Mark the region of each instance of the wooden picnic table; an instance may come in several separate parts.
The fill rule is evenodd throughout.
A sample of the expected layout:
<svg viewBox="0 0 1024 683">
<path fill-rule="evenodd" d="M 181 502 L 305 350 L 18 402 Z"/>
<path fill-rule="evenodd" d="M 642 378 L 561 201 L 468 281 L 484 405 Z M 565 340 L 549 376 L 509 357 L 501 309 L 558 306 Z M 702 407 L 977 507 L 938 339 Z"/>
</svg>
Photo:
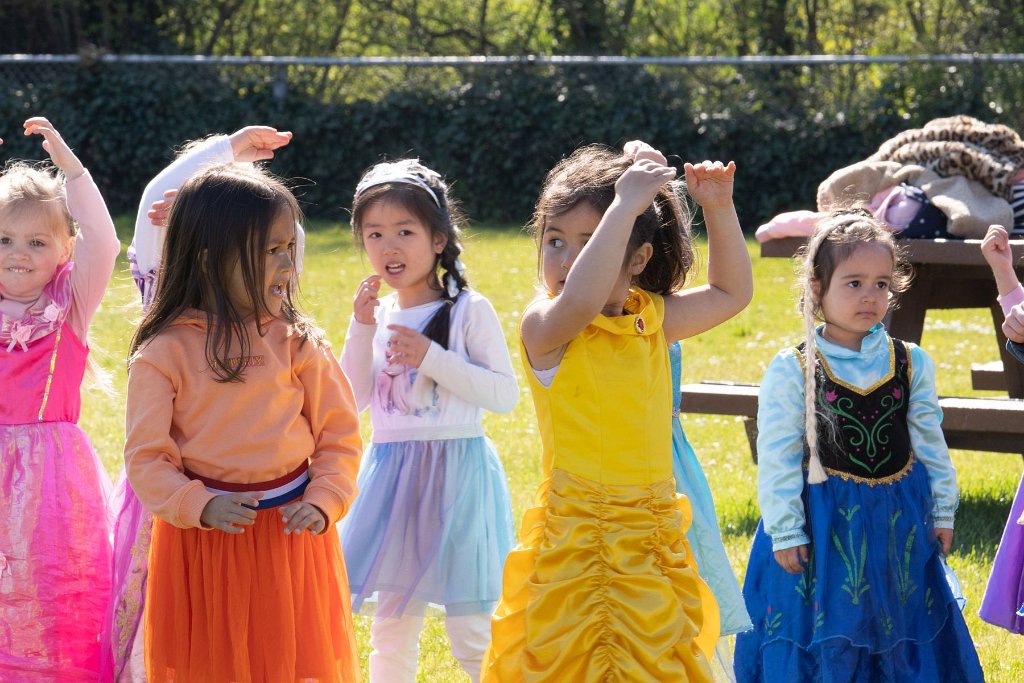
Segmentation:
<svg viewBox="0 0 1024 683">
<path fill-rule="evenodd" d="M 905 246 L 907 259 L 914 268 L 914 277 L 909 289 L 901 296 L 899 306 L 886 317 L 885 324 L 894 337 L 920 344 L 926 314 L 929 309 L 983 308 L 990 309 L 995 338 L 1003 362 L 977 365 L 971 369 L 974 389 L 1005 390 L 1010 398 L 1024 398 L 1024 367 L 1005 350 L 1006 339 L 1001 329 L 1004 316 L 996 300 L 997 290 L 992 274 L 980 251 L 981 240 L 908 239 L 900 242 Z M 792 257 L 805 242 L 804 238 L 787 238 L 761 243 L 761 257 Z M 1012 240 L 1010 244 L 1015 264 L 1024 259 L 1024 240 Z M 1017 269 L 1018 280 L 1024 278 L 1024 266 Z"/>
</svg>

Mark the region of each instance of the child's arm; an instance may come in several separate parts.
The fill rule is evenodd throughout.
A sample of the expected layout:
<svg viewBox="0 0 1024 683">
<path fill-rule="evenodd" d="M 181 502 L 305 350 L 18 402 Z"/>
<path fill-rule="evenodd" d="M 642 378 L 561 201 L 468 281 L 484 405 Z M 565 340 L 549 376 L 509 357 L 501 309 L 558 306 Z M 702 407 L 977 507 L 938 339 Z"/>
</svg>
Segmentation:
<svg viewBox="0 0 1024 683">
<path fill-rule="evenodd" d="M 992 225 L 988 230 L 981 244 L 981 251 L 992 271 L 997 285 L 998 299 L 1005 316 L 1013 306 L 1024 302 L 1024 291 L 1017 279 L 1013 266 L 1013 257 L 1009 245 L 1009 237 L 1005 228 L 998 225 Z"/>
<path fill-rule="evenodd" d="M 727 167 L 718 162 L 705 162 L 695 165 L 685 164 L 686 181 L 689 194 L 703 209 L 708 238 L 708 285 L 690 288 L 665 298 L 665 334 L 669 341 L 690 337 L 710 329 L 736 315 L 749 304 L 753 293 L 753 281 L 750 259 L 732 199 L 735 164 L 730 161 Z"/>
<path fill-rule="evenodd" d="M 469 299 L 458 304 L 465 307 L 463 318 L 468 359 L 453 351 L 444 348 L 413 329 L 396 325 L 388 326 L 395 333 L 391 340 L 392 348 L 400 352 L 409 348 L 409 356 L 399 356 L 398 362 L 418 368 L 421 374 L 465 401 L 495 413 L 507 413 L 513 409 L 518 399 L 518 386 L 499 319 L 490 302 L 484 297 L 467 292 L 460 295 Z"/>
<path fill-rule="evenodd" d="M 374 383 L 373 370 L 373 339 L 377 329 L 375 316 L 379 303 L 378 297 L 382 277 L 372 274 L 361 282 L 353 301 L 353 313 L 345 339 L 341 357 L 341 365 L 352 386 L 358 410 L 363 411 L 370 405 Z"/>
<path fill-rule="evenodd" d="M 160 259 L 165 233 L 158 223 L 154 223 L 151 213 L 153 205 L 164 200 L 166 192 L 177 189 L 191 176 L 206 167 L 236 161 L 255 161 L 273 158 L 274 150 L 288 144 L 292 136 L 291 132 L 281 132 L 267 126 L 249 126 L 241 129 L 230 135 L 217 135 L 203 141 L 175 160 L 150 181 L 143 194 L 138 211 L 133 242 L 134 252 L 140 276 L 144 278 L 156 269 Z"/>
<path fill-rule="evenodd" d="M 99 190 L 88 171 L 48 120 L 42 117 L 33 117 L 24 122 L 25 135 L 40 134 L 44 139 L 43 146 L 53 162 L 64 174 L 68 209 L 80 228 L 75 243 L 74 254 L 75 270 L 70 274 L 75 305 L 69 316 L 69 322 L 80 339 L 85 339 L 91 319 L 102 300 L 114 269 L 120 246 L 113 223 Z"/>
<path fill-rule="evenodd" d="M 802 368 L 799 360 L 791 348 L 776 355 L 769 365 L 761 384 L 757 421 L 758 425 L 757 451 L 758 455 L 758 500 L 761 511 L 765 533 L 771 537 L 777 560 L 788 572 L 801 572 L 800 559 L 806 559 L 806 547 L 810 542 L 806 530 L 806 519 L 802 496 L 804 485 L 803 467 L 804 441 L 804 390 Z"/>
<path fill-rule="evenodd" d="M 928 475 L 932 496 L 932 515 L 936 531 L 943 530 L 939 535 L 945 553 L 949 553 L 955 514 L 959 500 L 956 472 L 951 460 L 941 427 L 942 414 L 935 386 L 935 368 L 930 356 L 918 346 L 910 344 L 911 374 L 908 419 L 912 451 L 917 459 L 923 464 Z"/>
<path fill-rule="evenodd" d="M 188 479 L 183 472 L 184 468 L 179 449 L 171 435 L 175 382 L 163 371 L 148 361 L 136 358 L 129 367 L 126 406 L 126 438 L 124 452 L 126 473 L 139 499 L 154 515 L 179 528 L 202 527 L 201 517 L 206 506 L 217 495 L 207 491 L 201 481 Z"/>
<path fill-rule="evenodd" d="M 566 345 L 582 331 L 604 308 L 622 271 L 624 255 L 636 219 L 653 202 L 659 188 L 675 176 L 675 170 L 665 165 L 664 157 L 657 153 L 640 153 L 633 165 L 617 180 L 615 198 L 600 220 L 594 232 L 574 262 L 561 292 L 552 298 L 539 298 L 528 306 L 521 323 L 521 336 L 532 365 L 537 368 L 551 367 L 559 361 Z"/>
<path fill-rule="evenodd" d="M 314 505 L 323 516 L 324 527 L 315 526 L 306 528 L 325 532 L 347 513 L 357 492 L 356 480 L 362 451 L 362 446 L 356 405 L 349 382 L 329 347 L 307 342 L 301 349 L 296 375 L 306 391 L 303 412 L 309 422 L 315 444 L 309 467 L 310 482 L 303 495 L 302 502 Z M 288 519 L 289 528 L 301 531 L 301 520 Z M 285 509 L 286 517 L 292 514 Z"/>
</svg>

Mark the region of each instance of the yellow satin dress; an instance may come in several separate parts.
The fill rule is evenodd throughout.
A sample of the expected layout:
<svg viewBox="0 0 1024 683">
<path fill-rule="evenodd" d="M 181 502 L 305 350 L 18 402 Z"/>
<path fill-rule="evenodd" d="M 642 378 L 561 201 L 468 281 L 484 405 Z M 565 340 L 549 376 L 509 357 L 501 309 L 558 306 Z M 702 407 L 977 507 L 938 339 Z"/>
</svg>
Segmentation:
<svg viewBox="0 0 1024 683">
<path fill-rule="evenodd" d="M 713 595 L 700 577 L 684 533 L 693 518 L 687 498 L 676 496 L 671 464 L 671 383 L 667 343 L 662 328 L 664 305 L 662 298 L 634 288 L 625 305 L 630 314 L 616 317 L 599 316 L 568 346 L 550 387 L 544 387 L 527 367 L 542 439 L 545 478 L 538 489 L 536 506 L 525 513 L 518 546 L 509 554 L 504 568 L 503 593 L 492 620 L 492 642 L 484 661 L 482 680 L 489 682 L 635 682 L 712 681 L 708 663 L 719 636 L 719 614 Z"/>
</svg>

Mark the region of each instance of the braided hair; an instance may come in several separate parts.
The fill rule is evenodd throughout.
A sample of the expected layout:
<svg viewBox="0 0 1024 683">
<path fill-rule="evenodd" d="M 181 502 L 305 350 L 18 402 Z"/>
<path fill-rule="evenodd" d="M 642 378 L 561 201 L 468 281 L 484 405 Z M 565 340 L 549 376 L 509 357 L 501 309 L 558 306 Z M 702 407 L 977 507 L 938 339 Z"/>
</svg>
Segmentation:
<svg viewBox="0 0 1024 683">
<path fill-rule="evenodd" d="M 415 158 L 393 162 L 384 162 L 376 165 L 366 172 L 358 184 L 353 202 L 351 227 L 356 243 L 363 248 L 361 225 L 366 212 L 375 203 L 383 201 L 397 204 L 412 213 L 430 232 L 432 237 L 443 236 L 446 244 L 436 258 L 434 278 L 429 285 L 440 292 L 444 303 L 428 321 L 422 331 L 425 336 L 448 350 L 452 309 L 462 292 L 469 286 L 460 257 L 463 249 L 460 239 L 461 231 L 458 225 L 464 220 L 456 200 L 449 196 L 448 187 L 439 174 L 421 164 Z"/>
</svg>

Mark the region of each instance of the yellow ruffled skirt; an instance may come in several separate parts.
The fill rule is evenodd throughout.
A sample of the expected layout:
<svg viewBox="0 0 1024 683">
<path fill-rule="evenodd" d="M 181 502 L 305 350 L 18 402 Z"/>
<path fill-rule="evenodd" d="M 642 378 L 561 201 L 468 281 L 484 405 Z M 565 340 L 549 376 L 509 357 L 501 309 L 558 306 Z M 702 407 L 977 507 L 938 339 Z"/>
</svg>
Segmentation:
<svg viewBox="0 0 1024 683">
<path fill-rule="evenodd" d="M 520 544 L 509 554 L 504 567 L 502 596 L 492 620 L 492 641 L 483 666 L 483 681 L 505 683 L 522 681 L 633 682 L 711 681 L 708 661 L 719 637 L 719 613 L 710 588 L 698 577 L 697 568 L 684 534 L 692 519 L 688 499 L 676 495 L 673 479 L 647 486 L 604 486 L 555 468 L 537 493 L 540 505 L 524 514 Z"/>
</svg>

